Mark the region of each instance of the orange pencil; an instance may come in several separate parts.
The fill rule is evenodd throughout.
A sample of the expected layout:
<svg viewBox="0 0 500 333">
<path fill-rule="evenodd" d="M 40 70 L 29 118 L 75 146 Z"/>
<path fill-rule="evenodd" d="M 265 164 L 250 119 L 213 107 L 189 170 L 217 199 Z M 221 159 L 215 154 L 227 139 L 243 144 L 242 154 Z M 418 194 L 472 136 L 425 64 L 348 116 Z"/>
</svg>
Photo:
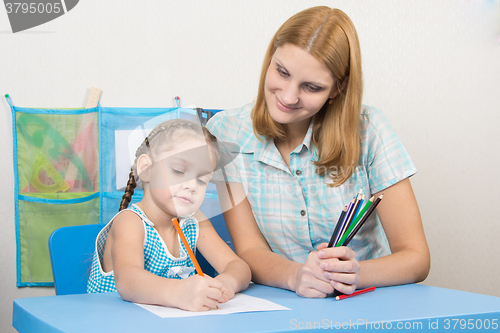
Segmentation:
<svg viewBox="0 0 500 333">
<path fill-rule="evenodd" d="M 197 272 L 199 276 L 204 276 L 204 274 L 199 264 L 184 235 L 182 231 L 178 222 L 177 218 L 173 218 L 172 221 L 187 251 L 189 256 L 195 267 Z"/>
<path fill-rule="evenodd" d="M 376 287 L 370 287 L 365 289 L 364 289 L 357 291 L 356 291 L 349 295 L 344 295 L 336 296 L 335 299 L 336 301 L 351 297 L 362 294 L 369 292 L 370 292 L 376 289 Z"/>
<path fill-rule="evenodd" d="M 173 218 L 172 221 L 177 231 L 180 236 L 183 243 L 195 267 L 197 272 L 199 276 L 204 276 L 204 274 L 200 266 L 185 237 L 182 231 L 178 222 L 177 218 Z M 218 304 L 215 309 L 219 309 Z"/>
<path fill-rule="evenodd" d="M 195 267 L 197 272 L 199 276 L 204 276 L 203 272 L 198 262 L 197 261 L 196 257 L 190 247 L 181 229 L 178 221 L 177 218 L 173 218 L 172 221 L 176 230 L 180 237 L 187 251 L 189 256 Z M 166 169 L 164 164 L 164 160 L 161 160 L 163 172 L 165 178 L 165 182 L 168 182 L 167 181 L 167 176 Z M 166 183 L 167 188 L 168 184 Z"/>
</svg>

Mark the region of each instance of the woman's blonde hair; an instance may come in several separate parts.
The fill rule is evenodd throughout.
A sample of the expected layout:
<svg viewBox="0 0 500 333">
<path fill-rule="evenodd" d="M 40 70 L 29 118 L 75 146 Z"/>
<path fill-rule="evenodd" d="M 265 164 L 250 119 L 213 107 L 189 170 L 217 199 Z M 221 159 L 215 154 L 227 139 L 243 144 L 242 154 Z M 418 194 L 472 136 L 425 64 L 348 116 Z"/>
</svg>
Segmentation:
<svg viewBox="0 0 500 333">
<path fill-rule="evenodd" d="M 308 52 L 331 70 L 339 85 L 340 92 L 333 100 L 327 101 L 320 111 L 314 117 L 312 141 L 318 152 L 318 160 L 314 162 L 317 174 L 329 176 L 333 182 L 332 186 L 339 186 L 351 177 L 358 162 L 360 149 L 359 136 L 359 122 L 363 87 L 362 80 L 361 57 L 358 37 L 354 25 L 348 16 L 340 10 L 322 6 L 318 6 L 299 12 L 286 21 L 278 30 L 274 36 L 267 50 L 262 68 L 258 94 L 255 106 L 252 111 L 253 128 L 256 135 L 261 135 L 269 139 L 283 139 L 285 135 L 285 129 L 283 125 L 274 121 L 269 114 L 264 92 L 266 76 L 272 58 L 277 48 L 290 43 Z M 345 89 L 340 88 L 343 83 L 346 83 Z"/>
</svg>

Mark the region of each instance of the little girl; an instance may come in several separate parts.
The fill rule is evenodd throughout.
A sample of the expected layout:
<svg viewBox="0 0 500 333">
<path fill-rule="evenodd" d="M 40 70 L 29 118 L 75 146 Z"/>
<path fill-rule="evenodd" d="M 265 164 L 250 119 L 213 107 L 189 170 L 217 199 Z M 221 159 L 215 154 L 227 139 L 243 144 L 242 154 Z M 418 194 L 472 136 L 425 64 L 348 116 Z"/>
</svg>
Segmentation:
<svg viewBox="0 0 500 333">
<path fill-rule="evenodd" d="M 170 306 L 192 311 L 208 310 L 230 299 L 238 292 L 248 287 L 251 277 L 249 266 L 235 254 L 218 235 L 212 225 L 199 210 L 204 198 L 207 185 L 211 178 L 219 157 L 216 139 L 201 125 L 182 119 L 168 120 L 154 128 L 137 150 L 135 160 L 120 207 L 120 211 L 99 233 L 87 288 L 88 293 L 117 291 L 125 301 Z M 171 220 L 179 216 L 180 226 L 192 249 L 198 248 L 201 253 L 219 274 L 215 278 L 195 274 L 193 265 Z M 144 191 L 143 200 L 128 208 L 138 177 L 142 183 Z"/>
</svg>

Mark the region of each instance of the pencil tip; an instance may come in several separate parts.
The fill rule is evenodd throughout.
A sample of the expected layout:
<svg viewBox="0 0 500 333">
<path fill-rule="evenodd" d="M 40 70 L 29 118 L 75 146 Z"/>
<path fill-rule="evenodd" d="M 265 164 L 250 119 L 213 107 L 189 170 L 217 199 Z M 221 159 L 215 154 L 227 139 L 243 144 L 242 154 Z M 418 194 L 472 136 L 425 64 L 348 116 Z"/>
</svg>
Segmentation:
<svg viewBox="0 0 500 333">
<path fill-rule="evenodd" d="M 382 199 L 384 195 L 385 194 L 380 194 L 382 195 L 378 198 Z"/>
</svg>

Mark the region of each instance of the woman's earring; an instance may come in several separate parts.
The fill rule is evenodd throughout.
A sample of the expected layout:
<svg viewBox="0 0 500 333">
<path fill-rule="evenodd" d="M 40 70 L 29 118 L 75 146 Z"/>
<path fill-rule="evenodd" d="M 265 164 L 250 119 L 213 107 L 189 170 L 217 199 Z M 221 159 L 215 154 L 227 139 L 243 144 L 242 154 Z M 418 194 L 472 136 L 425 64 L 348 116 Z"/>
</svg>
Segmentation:
<svg viewBox="0 0 500 333">
<path fill-rule="evenodd" d="M 329 105 L 333 104 L 333 99 L 331 98 L 329 98 L 328 103 Z"/>
</svg>

